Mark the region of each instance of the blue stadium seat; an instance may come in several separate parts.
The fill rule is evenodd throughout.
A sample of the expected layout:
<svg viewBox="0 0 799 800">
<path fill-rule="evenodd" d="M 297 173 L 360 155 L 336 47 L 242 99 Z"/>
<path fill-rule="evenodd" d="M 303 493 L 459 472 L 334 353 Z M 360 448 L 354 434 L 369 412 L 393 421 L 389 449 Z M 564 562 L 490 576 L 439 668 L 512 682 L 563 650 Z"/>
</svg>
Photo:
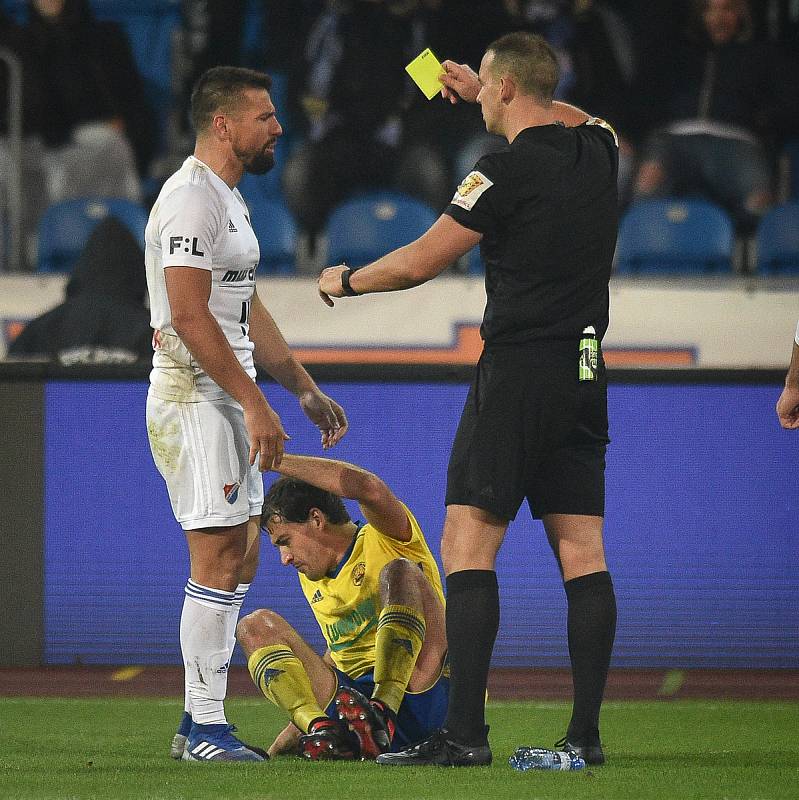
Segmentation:
<svg viewBox="0 0 799 800">
<path fill-rule="evenodd" d="M 731 271 L 734 242 L 734 226 L 728 214 L 717 206 L 705 200 L 688 198 L 682 199 L 669 198 L 639 201 L 632 205 L 622 219 L 618 237 L 616 259 L 618 272 L 629 274 L 701 274 Z"/>
<path fill-rule="evenodd" d="M 96 197 L 66 200 L 52 205 L 45 211 L 39 224 L 38 241 L 38 272 L 70 272 L 95 226 L 108 216 L 114 216 L 126 225 L 144 249 L 144 233 L 148 218 L 148 214 L 143 207 L 126 199 Z"/>
<path fill-rule="evenodd" d="M 248 200 L 248 205 L 252 227 L 258 239 L 261 256 L 259 264 L 260 269 L 273 274 L 294 274 L 296 267 L 296 248 L 297 230 L 295 221 L 282 201 L 259 199 Z"/>
<path fill-rule="evenodd" d="M 799 202 L 793 202 L 776 207 L 766 214 L 759 224 L 756 237 L 757 257 L 757 271 L 766 274 L 799 274 Z"/>
<path fill-rule="evenodd" d="M 328 262 L 332 264 L 345 263 L 354 267 L 362 266 L 397 248 L 407 244 L 419 237 L 434 223 L 438 216 L 429 206 L 404 194 L 391 192 L 375 192 L 350 199 L 337 207 L 331 215 L 327 226 L 328 248 Z"/>
</svg>

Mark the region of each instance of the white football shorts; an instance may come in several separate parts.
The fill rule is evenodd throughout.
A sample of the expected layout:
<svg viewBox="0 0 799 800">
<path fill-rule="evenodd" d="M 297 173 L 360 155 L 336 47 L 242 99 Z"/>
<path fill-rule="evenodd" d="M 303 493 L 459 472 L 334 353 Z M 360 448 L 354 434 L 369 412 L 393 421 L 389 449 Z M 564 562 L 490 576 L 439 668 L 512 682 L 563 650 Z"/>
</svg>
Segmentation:
<svg viewBox="0 0 799 800">
<path fill-rule="evenodd" d="M 146 412 L 148 436 L 154 461 L 166 483 L 175 518 L 184 530 L 240 524 L 261 513 L 264 495 L 262 477 L 257 465 L 249 466 L 249 443 L 241 406 L 230 398 L 188 403 L 162 400 L 148 393 Z"/>
</svg>

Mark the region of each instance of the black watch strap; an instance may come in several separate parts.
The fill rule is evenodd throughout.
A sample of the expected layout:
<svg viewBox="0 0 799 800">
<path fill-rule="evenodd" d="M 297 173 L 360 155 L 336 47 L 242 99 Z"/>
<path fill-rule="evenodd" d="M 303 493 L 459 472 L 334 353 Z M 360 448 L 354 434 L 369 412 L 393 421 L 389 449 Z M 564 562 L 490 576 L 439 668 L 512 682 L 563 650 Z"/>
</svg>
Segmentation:
<svg viewBox="0 0 799 800">
<path fill-rule="evenodd" d="M 358 296 L 358 292 L 353 289 L 350 283 L 351 274 L 355 271 L 351 268 L 346 268 L 341 274 L 341 283 L 345 296 Z"/>
</svg>

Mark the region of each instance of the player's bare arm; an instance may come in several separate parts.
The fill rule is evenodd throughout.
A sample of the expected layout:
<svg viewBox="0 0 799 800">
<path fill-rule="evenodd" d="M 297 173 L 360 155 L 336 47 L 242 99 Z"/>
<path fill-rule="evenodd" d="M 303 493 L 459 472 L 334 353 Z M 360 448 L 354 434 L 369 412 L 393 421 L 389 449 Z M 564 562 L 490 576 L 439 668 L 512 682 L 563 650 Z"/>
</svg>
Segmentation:
<svg viewBox="0 0 799 800">
<path fill-rule="evenodd" d="M 285 388 L 296 396 L 305 414 L 321 431 L 323 448 L 332 447 L 344 436 L 348 428 L 347 416 L 341 406 L 322 392 L 293 354 L 270 314 L 255 291 L 252 298 L 249 335 L 254 344 L 254 358 L 257 364 L 262 367 Z"/>
<path fill-rule="evenodd" d="M 409 541 L 412 536 L 411 525 L 404 507 L 384 481 L 369 471 L 347 462 L 324 458 L 286 454 L 276 470 L 283 475 L 295 478 L 342 497 L 357 500 L 367 521 L 383 534 L 399 541 Z"/>
<path fill-rule="evenodd" d="M 799 429 L 799 344 L 793 343 L 791 362 L 785 380 L 785 386 L 778 400 L 776 409 L 780 425 L 786 429 Z"/>
<path fill-rule="evenodd" d="M 230 395 L 241 404 L 250 441 L 250 465 L 259 455 L 259 470 L 266 471 L 279 461 L 283 451 L 283 442 L 287 437 L 278 416 L 269 405 L 262 393 L 243 368 L 234 354 L 226 337 L 208 307 L 211 288 L 211 271 L 189 267 L 167 267 L 165 271 L 165 283 L 170 306 L 172 327 L 208 376 Z"/>
<path fill-rule="evenodd" d="M 423 284 L 440 274 L 443 270 L 479 243 L 483 235 L 463 226 L 444 213 L 423 235 L 413 242 L 392 252 L 355 272 L 350 277 L 350 286 L 358 294 L 402 290 Z M 320 296 L 328 306 L 333 306 L 332 297 L 343 297 L 345 293 L 341 280 L 342 273 L 348 268 L 344 265 L 326 268 L 321 274 L 318 283 Z"/>
</svg>

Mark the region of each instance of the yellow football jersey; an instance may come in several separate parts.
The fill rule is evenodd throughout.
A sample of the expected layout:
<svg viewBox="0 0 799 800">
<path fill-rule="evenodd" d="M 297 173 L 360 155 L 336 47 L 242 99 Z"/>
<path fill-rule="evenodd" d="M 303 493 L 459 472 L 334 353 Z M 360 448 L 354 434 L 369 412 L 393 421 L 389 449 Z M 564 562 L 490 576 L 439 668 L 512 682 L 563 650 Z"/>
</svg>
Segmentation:
<svg viewBox="0 0 799 800">
<path fill-rule="evenodd" d="M 358 531 L 354 541 L 333 574 L 314 582 L 299 572 L 301 587 L 324 636 L 336 667 L 351 676 L 357 678 L 373 669 L 375 656 L 375 635 L 381 604 L 379 589 L 379 574 L 385 565 L 396 558 L 405 558 L 419 565 L 443 603 L 444 597 L 439 570 L 417 521 L 409 509 L 405 507 L 412 529 L 412 539 L 408 542 L 402 542 L 386 536 L 370 524 L 363 525 Z"/>
</svg>

